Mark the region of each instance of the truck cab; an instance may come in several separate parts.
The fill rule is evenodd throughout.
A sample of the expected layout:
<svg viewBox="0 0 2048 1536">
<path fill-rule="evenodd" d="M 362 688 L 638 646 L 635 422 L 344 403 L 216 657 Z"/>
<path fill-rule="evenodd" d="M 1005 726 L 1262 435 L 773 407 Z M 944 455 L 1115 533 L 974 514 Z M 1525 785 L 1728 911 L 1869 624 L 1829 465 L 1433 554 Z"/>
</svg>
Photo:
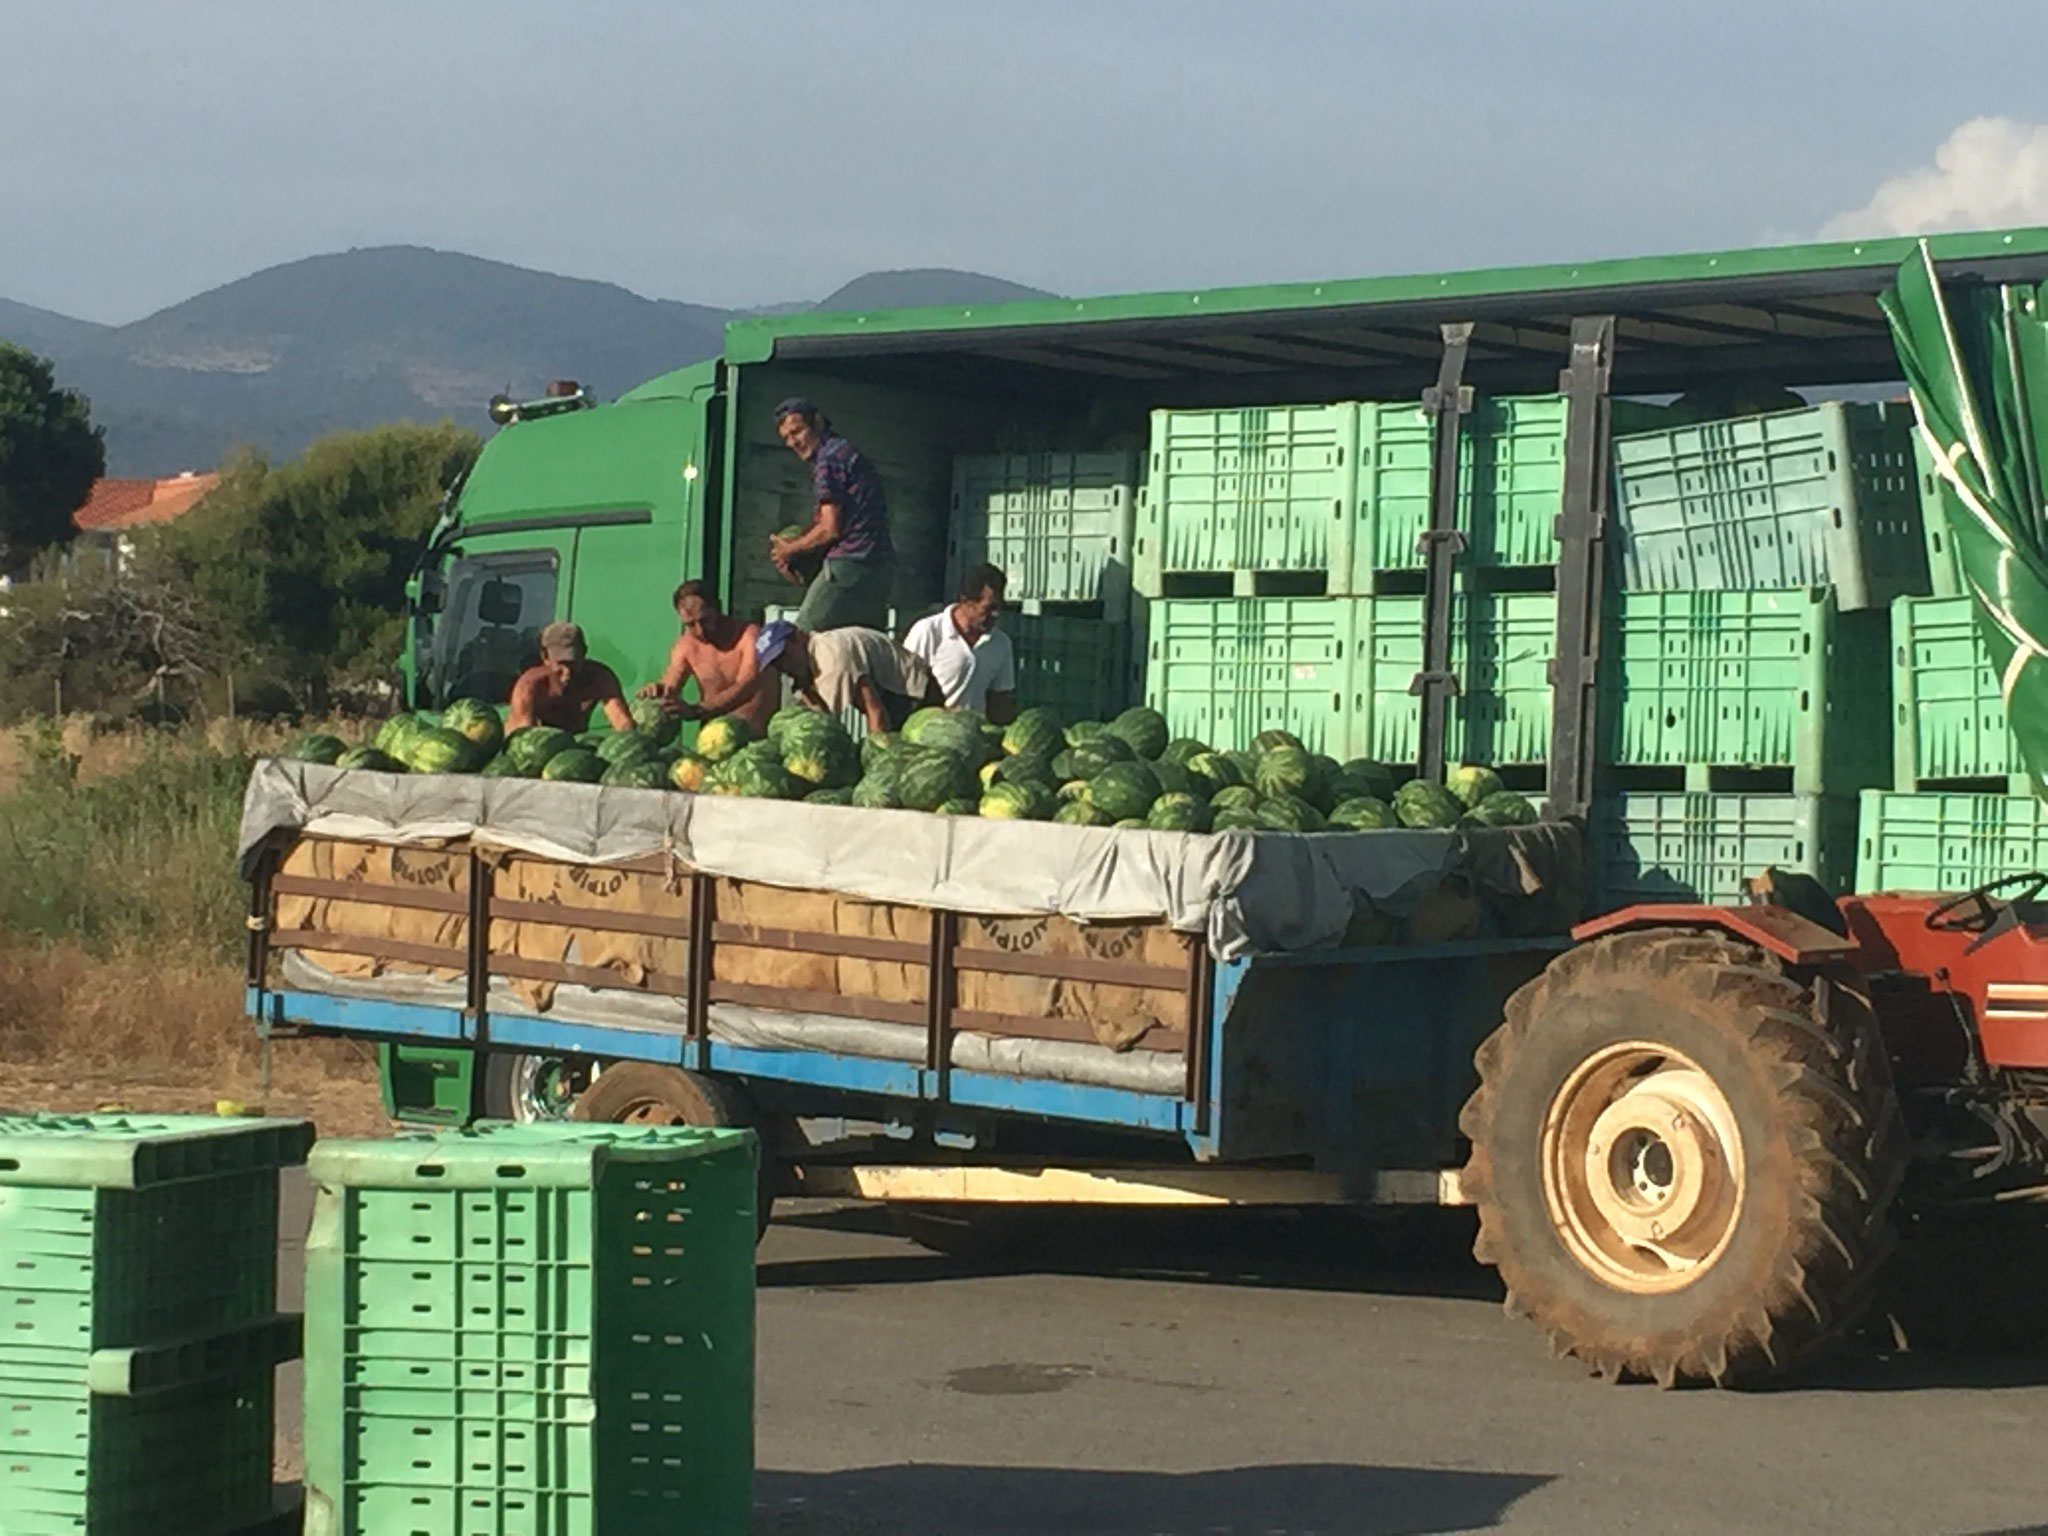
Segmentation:
<svg viewBox="0 0 2048 1536">
<path fill-rule="evenodd" d="M 717 524 L 713 506 L 719 365 L 707 362 L 651 381 L 612 404 L 594 407 L 582 395 L 499 411 L 504 422 L 450 502 L 413 578 L 403 678 L 410 706 L 435 709 L 464 696 L 503 702 L 519 673 L 536 662 L 539 631 L 555 619 L 581 624 L 593 655 L 629 682 L 653 674 L 674 636 L 669 598 L 677 582 L 706 570 L 706 537 Z"/>
</svg>

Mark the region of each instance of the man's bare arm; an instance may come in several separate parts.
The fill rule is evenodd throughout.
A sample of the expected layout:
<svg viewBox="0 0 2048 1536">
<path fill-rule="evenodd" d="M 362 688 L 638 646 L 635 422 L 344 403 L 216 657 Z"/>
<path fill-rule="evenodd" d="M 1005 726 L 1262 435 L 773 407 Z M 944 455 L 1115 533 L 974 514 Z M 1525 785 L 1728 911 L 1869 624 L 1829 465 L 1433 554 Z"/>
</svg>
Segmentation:
<svg viewBox="0 0 2048 1536">
<path fill-rule="evenodd" d="M 825 501 L 818 504 L 813 523 L 801 536 L 792 540 L 771 539 L 771 550 L 783 561 L 812 552 L 828 550 L 839 541 L 841 534 L 841 508 L 837 502 Z"/>
<path fill-rule="evenodd" d="M 879 735 L 888 731 L 890 725 L 880 692 L 869 678 L 864 676 L 856 679 L 854 689 L 855 700 L 865 715 L 870 732 Z"/>
<path fill-rule="evenodd" d="M 728 713 L 760 692 L 765 675 L 757 659 L 756 646 L 758 626 L 750 624 L 743 629 L 735 648 L 737 652 L 736 670 L 732 682 L 717 690 L 706 690 L 700 700 L 698 707 L 705 717 Z"/>
<path fill-rule="evenodd" d="M 679 696 L 682 687 L 692 674 L 688 657 L 689 648 L 687 638 L 679 637 L 672 647 L 667 667 L 659 680 L 640 689 L 640 697 L 673 699 Z"/>
<path fill-rule="evenodd" d="M 592 703 L 602 707 L 607 719 L 615 731 L 628 731 L 635 728 L 631 712 L 624 698 L 622 687 L 616 675 L 610 668 L 600 664 L 595 667 L 596 677 L 591 691 Z"/>
<path fill-rule="evenodd" d="M 524 675 L 514 683 L 508 703 L 507 733 L 532 727 L 538 723 L 535 701 L 538 690 L 538 683 Z"/>
</svg>

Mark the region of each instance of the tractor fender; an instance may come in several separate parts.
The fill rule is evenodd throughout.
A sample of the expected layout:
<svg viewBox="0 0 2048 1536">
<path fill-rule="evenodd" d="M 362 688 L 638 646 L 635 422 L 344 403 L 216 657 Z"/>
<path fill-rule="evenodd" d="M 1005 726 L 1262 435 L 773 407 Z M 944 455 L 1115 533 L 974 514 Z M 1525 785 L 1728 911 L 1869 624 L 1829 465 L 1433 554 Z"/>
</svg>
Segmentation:
<svg viewBox="0 0 2048 1536">
<path fill-rule="evenodd" d="M 1787 908 L 1761 904 L 1727 907 L 1699 904 L 1644 904 L 1621 909 L 1581 923 L 1572 929 L 1572 938 L 1581 943 L 1622 931 L 1650 928 L 1722 932 L 1754 944 L 1792 966 L 1810 967 L 1851 961 L 1859 951 L 1856 941 L 1833 932 Z"/>
</svg>

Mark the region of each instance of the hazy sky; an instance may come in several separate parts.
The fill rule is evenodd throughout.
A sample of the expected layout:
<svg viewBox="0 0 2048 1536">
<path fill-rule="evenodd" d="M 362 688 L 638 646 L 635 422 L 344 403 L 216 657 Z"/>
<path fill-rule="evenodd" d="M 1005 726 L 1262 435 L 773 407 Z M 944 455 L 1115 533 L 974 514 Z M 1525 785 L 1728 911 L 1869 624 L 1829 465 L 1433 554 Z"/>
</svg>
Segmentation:
<svg viewBox="0 0 2048 1536">
<path fill-rule="evenodd" d="M 779 0 L 540 0 L 173 0 L 0 0 L 0 295 L 96 320 L 124 321 L 272 263 L 355 245 L 420 243 L 618 283 L 648 295 L 739 306 L 818 296 L 869 268 L 950 264 L 1071 293 L 1334 276 L 1753 244 L 1851 229 L 2048 220 L 2048 6 L 2041 0 L 1684 0 L 1400 0 L 1239 0 Z"/>
</svg>

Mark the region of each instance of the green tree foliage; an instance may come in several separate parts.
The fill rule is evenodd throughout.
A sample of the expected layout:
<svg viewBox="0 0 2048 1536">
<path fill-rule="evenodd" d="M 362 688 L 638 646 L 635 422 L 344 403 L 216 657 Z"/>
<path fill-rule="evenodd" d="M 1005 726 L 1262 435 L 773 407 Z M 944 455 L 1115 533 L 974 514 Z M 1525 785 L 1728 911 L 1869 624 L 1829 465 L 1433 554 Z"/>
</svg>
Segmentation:
<svg viewBox="0 0 2048 1536">
<path fill-rule="evenodd" d="M 105 469 L 105 447 L 102 433 L 92 425 L 88 401 L 79 392 L 58 388 L 51 362 L 14 345 L 0 341 L 0 569 L 21 571 L 36 551 L 67 541 L 73 532 L 71 517 Z"/>
<path fill-rule="evenodd" d="M 189 590 L 220 635 L 220 664 L 284 684 L 305 708 L 325 708 L 331 688 L 390 675 L 403 639 L 404 586 L 445 494 L 473 461 L 481 443 L 476 435 L 447 424 L 432 427 L 403 423 L 319 440 L 297 461 L 275 467 L 259 454 L 246 453 L 225 467 L 221 483 L 195 511 L 138 544 L 137 576 L 152 583 Z"/>
</svg>

